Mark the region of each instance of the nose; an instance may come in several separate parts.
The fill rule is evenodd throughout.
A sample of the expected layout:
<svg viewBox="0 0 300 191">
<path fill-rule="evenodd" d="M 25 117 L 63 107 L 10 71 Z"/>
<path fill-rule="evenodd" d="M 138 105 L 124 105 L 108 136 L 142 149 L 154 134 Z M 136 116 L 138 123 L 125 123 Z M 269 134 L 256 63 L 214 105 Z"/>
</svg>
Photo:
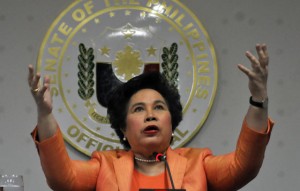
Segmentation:
<svg viewBox="0 0 300 191">
<path fill-rule="evenodd" d="M 145 122 L 157 121 L 155 120 L 157 120 L 156 117 L 152 117 L 154 116 L 150 117 L 150 116 L 145 118 Z"/>
<path fill-rule="evenodd" d="M 147 114 L 145 115 L 147 115 L 145 119 L 145 122 L 156 121 L 157 119 L 153 114 L 152 110 L 150 109 L 148 109 Z"/>
</svg>

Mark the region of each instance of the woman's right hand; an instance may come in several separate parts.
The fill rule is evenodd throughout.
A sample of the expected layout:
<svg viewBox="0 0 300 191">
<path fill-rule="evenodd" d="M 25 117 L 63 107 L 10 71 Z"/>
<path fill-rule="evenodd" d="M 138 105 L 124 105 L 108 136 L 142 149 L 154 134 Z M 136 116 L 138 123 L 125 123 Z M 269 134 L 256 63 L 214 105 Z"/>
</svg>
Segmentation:
<svg viewBox="0 0 300 191">
<path fill-rule="evenodd" d="M 28 76 L 28 83 L 33 97 L 36 103 L 39 117 L 40 116 L 42 116 L 50 114 L 52 111 L 53 106 L 52 105 L 52 100 L 50 90 L 50 78 L 46 76 L 44 78 L 42 84 L 40 81 L 41 76 L 40 73 L 35 73 L 34 69 L 32 65 L 29 65 L 28 67 L 29 71 Z"/>
<path fill-rule="evenodd" d="M 55 134 L 56 129 L 57 125 L 56 121 L 52 113 L 53 106 L 52 103 L 52 99 L 50 91 L 50 78 L 46 76 L 44 77 L 43 82 L 39 82 L 41 77 L 40 73 L 35 73 L 34 69 L 32 65 L 29 65 L 28 68 L 29 69 L 28 76 L 28 82 L 30 89 L 30 90 L 35 101 L 37 106 L 38 118 L 38 124 L 37 124 L 39 140 L 41 141 L 50 137 Z"/>
</svg>

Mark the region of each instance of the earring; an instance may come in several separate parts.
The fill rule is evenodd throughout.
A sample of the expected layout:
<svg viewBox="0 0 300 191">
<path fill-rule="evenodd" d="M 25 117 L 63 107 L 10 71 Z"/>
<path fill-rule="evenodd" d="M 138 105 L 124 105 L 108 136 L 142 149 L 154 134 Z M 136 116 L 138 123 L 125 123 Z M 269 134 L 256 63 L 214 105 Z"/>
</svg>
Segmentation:
<svg viewBox="0 0 300 191">
<path fill-rule="evenodd" d="M 175 136 L 173 132 L 171 136 L 174 137 Z"/>
<path fill-rule="evenodd" d="M 124 135 L 123 140 L 123 141 L 127 141 L 126 137 Z"/>
</svg>

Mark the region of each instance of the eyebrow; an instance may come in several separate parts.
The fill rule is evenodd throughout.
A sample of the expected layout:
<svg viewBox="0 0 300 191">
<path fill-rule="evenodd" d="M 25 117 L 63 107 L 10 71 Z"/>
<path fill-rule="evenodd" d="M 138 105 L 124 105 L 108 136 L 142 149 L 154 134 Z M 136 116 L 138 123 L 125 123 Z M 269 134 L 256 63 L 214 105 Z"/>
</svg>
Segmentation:
<svg viewBox="0 0 300 191">
<path fill-rule="evenodd" d="M 167 106 L 166 102 L 162 100 L 155 100 L 153 103 L 154 105 L 160 103 L 166 106 Z M 141 105 L 143 105 L 144 107 L 145 103 L 143 102 L 138 102 L 129 107 L 131 108 Z"/>
</svg>

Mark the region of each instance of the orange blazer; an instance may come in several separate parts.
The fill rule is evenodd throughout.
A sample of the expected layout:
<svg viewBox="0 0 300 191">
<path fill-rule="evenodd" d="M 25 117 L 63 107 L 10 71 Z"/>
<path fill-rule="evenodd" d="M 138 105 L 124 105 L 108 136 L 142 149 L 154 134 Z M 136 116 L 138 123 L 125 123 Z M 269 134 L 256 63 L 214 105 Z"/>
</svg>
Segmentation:
<svg viewBox="0 0 300 191">
<path fill-rule="evenodd" d="M 175 186 L 175 188 L 183 188 L 189 191 L 225 190 L 228 191 L 236 190 L 244 186 L 256 176 L 262 164 L 266 147 L 269 140 L 272 128 L 274 123 L 269 119 L 268 131 L 264 134 L 256 132 L 250 129 L 244 120 L 235 151 L 224 155 L 214 156 L 209 148 L 188 148 L 168 149 L 166 154 Z M 66 150 L 61 132 L 58 127 L 57 133 L 52 137 L 42 142 L 37 142 L 37 129 L 32 132 L 33 139 L 34 139 L 39 153 L 41 164 L 49 186 L 56 191 L 130 191 L 130 189 L 134 167 L 133 152 L 124 150 L 98 151 L 93 152 L 90 160 L 86 161 L 79 161 L 70 159 Z"/>
</svg>

